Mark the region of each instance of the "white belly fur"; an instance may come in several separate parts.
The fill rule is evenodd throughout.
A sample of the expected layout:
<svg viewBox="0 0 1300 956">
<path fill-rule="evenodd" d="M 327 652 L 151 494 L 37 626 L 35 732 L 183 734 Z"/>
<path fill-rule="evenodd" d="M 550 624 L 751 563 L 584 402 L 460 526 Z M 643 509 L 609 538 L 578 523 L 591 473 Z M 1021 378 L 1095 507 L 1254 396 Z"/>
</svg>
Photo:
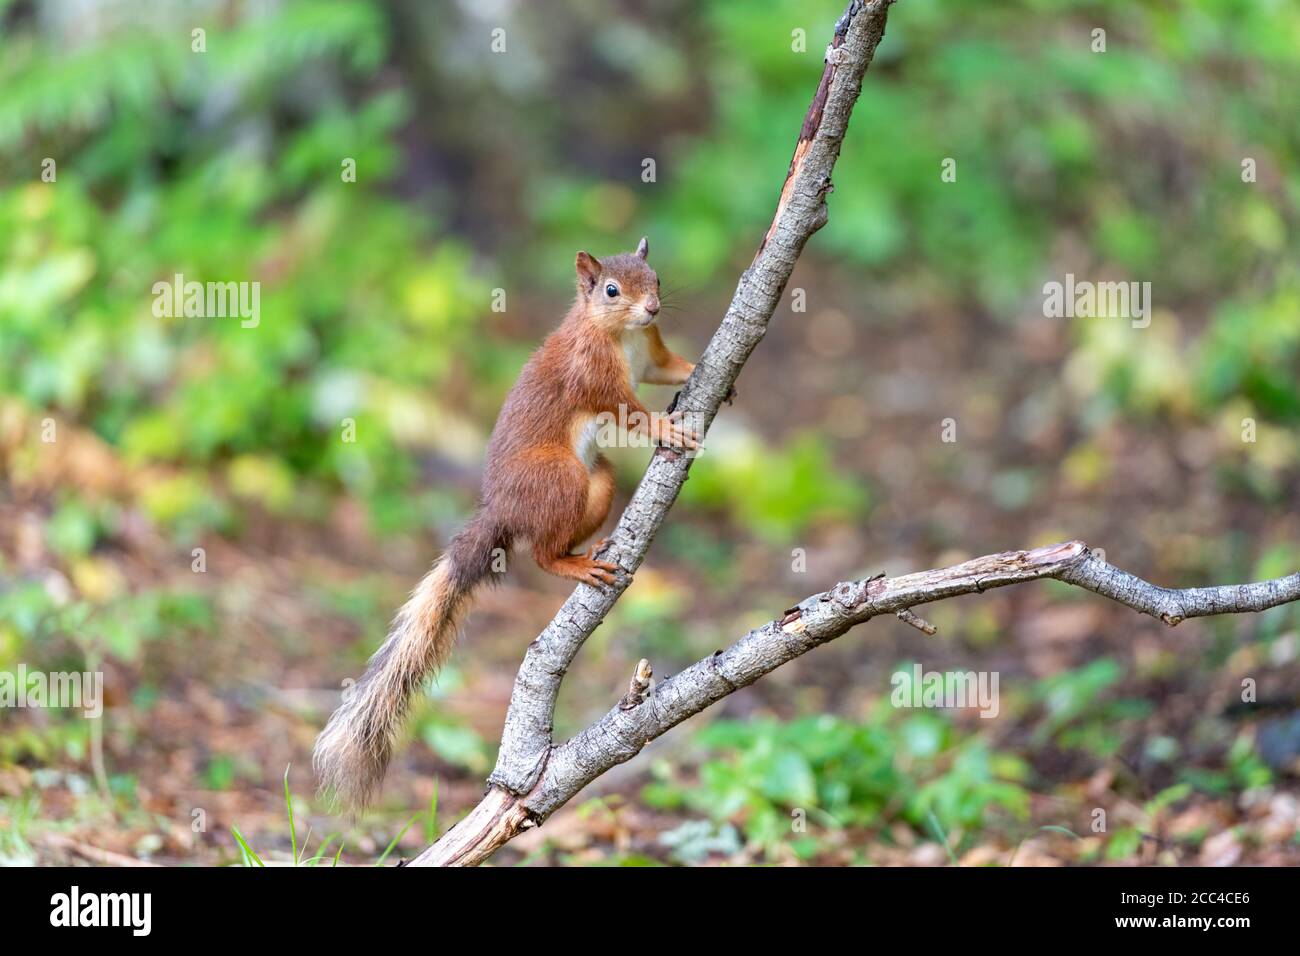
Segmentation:
<svg viewBox="0 0 1300 956">
<path fill-rule="evenodd" d="M 599 428 L 599 420 L 593 415 L 576 433 L 574 443 L 574 451 L 577 456 L 589 470 L 593 468 L 597 454 L 596 439 Z"/>
<path fill-rule="evenodd" d="M 631 386 L 636 389 L 649 361 L 649 345 L 646 334 L 640 328 L 625 331 L 622 337 L 622 344 L 625 358 L 628 364 Z M 598 418 L 593 416 L 579 428 L 574 429 L 573 451 L 588 469 L 593 469 L 598 452 L 596 441 L 601 424 Z"/>
<path fill-rule="evenodd" d="M 649 361 L 649 343 L 645 331 L 641 329 L 632 329 L 624 332 L 622 336 L 622 343 L 624 354 L 628 365 L 631 384 L 634 389 L 639 384 Z"/>
</svg>

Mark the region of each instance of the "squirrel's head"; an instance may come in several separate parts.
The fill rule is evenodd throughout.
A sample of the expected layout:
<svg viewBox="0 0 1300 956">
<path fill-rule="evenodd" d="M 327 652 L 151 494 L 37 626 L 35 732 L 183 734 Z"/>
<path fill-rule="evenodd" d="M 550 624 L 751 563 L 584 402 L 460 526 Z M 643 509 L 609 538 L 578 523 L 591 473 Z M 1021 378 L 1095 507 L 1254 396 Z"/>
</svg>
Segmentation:
<svg viewBox="0 0 1300 956">
<path fill-rule="evenodd" d="M 619 333 L 630 328 L 643 328 L 654 323 L 660 308 L 658 275 L 648 264 L 648 240 L 643 237 L 634 253 L 619 254 L 599 260 L 584 251 L 577 252 L 576 263 L 578 297 L 585 304 L 587 316 L 611 333 Z"/>
</svg>

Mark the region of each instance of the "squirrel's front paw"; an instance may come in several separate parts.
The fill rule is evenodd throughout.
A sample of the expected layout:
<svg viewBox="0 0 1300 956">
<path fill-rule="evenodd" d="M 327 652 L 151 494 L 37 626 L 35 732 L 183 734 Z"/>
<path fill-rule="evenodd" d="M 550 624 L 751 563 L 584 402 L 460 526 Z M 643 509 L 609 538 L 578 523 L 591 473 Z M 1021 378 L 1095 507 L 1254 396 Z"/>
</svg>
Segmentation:
<svg viewBox="0 0 1300 956">
<path fill-rule="evenodd" d="M 656 421 L 656 428 L 655 441 L 659 444 L 671 448 L 687 450 L 696 450 L 702 448 L 700 435 L 693 429 L 682 422 L 683 413 L 679 411 L 674 411 L 666 415 L 660 416 Z"/>
<path fill-rule="evenodd" d="M 612 585 L 616 583 L 615 573 L 620 570 L 620 566 L 612 562 L 599 561 L 588 559 L 588 563 L 585 568 L 583 574 L 579 579 L 593 586 Z"/>
</svg>

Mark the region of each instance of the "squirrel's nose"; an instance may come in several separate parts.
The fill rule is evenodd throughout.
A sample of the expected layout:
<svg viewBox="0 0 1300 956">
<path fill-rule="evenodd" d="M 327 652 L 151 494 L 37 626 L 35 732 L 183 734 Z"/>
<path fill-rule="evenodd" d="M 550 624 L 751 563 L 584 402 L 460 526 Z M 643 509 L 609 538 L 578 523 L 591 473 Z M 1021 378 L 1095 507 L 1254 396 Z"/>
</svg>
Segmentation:
<svg viewBox="0 0 1300 956">
<path fill-rule="evenodd" d="M 660 308 L 660 303 L 657 296 L 650 296 L 646 301 L 644 305 L 645 310 L 652 316 L 657 315 Z"/>
</svg>

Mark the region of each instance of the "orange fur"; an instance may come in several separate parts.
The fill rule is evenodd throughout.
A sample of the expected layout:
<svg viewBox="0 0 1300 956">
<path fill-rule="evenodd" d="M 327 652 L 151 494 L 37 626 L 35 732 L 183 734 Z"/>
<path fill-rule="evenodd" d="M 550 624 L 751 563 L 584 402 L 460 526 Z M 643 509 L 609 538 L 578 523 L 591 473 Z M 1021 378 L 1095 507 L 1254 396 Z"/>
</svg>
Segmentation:
<svg viewBox="0 0 1300 956">
<path fill-rule="evenodd" d="M 649 353 L 651 362 L 642 381 L 652 384 L 681 385 L 685 383 L 694 369 L 694 364 L 673 353 L 665 346 L 657 326 L 648 326 L 645 335 L 649 341 Z"/>
<path fill-rule="evenodd" d="M 483 484 L 483 509 L 516 538 L 528 538 L 537 564 L 551 573 L 579 580 L 603 579 L 616 568 L 593 559 L 572 557 L 571 550 L 603 524 L 612 499 L 612 479 L 599 478 L 602 458 L 587 466 L 574 448 L 588 422 L 602 414 L 636 422 L 656 440 L 664 442 L 695 437 L 651 414 L 633 391 L 632 373 L 648 382 L 683 383 L 693 366 L 667 349 L 653 322 L 659 309 L 659 279 L 640 254 L 625 254 L 598 260 L 583 251 L 577 255 L 578 295 L 565 319 L 527 363 L 501 411 L 489 444 Z M 645 335 L 650 362 L 645 370 L 630 370 L 623 345 L 624 334 Z"/>
<path fill-rule="evenodd" d="M 647 263 L 648 247 L 643 238 L 636 252 L 598 260 L 584 252 L 577 253 L 578 296 L 564 320 L 527 362 L 499 415 L 488 446 L 479 511 L 421 583 L 395 619 L 388 638 L 369 663 L 365 673 L 319 737 L 312 759 L 323 786 L 354 808 L 361 808 L 377 791 L 411 697 L 447 657 L 475 588 L 492 577 L 495 553 L 527 539 L 537 565 L 553 574 L 598 586 L 614 583 L 618 565 L 595 559 L 599 544 L 583 555 L 573 551 L 603 525 L 613 500 L 614 482 L 611 464 L 594 449 L 595 419 L 603 414 L 634 425 L 660 443 L 695 448 L 699 438 L 675 416 L 652 416 L 634 393 L 636 381 L 681 385 L 694 366 L 668 349 L 654 324 L 659 308 L 659 279 Z"/>
</svg>

